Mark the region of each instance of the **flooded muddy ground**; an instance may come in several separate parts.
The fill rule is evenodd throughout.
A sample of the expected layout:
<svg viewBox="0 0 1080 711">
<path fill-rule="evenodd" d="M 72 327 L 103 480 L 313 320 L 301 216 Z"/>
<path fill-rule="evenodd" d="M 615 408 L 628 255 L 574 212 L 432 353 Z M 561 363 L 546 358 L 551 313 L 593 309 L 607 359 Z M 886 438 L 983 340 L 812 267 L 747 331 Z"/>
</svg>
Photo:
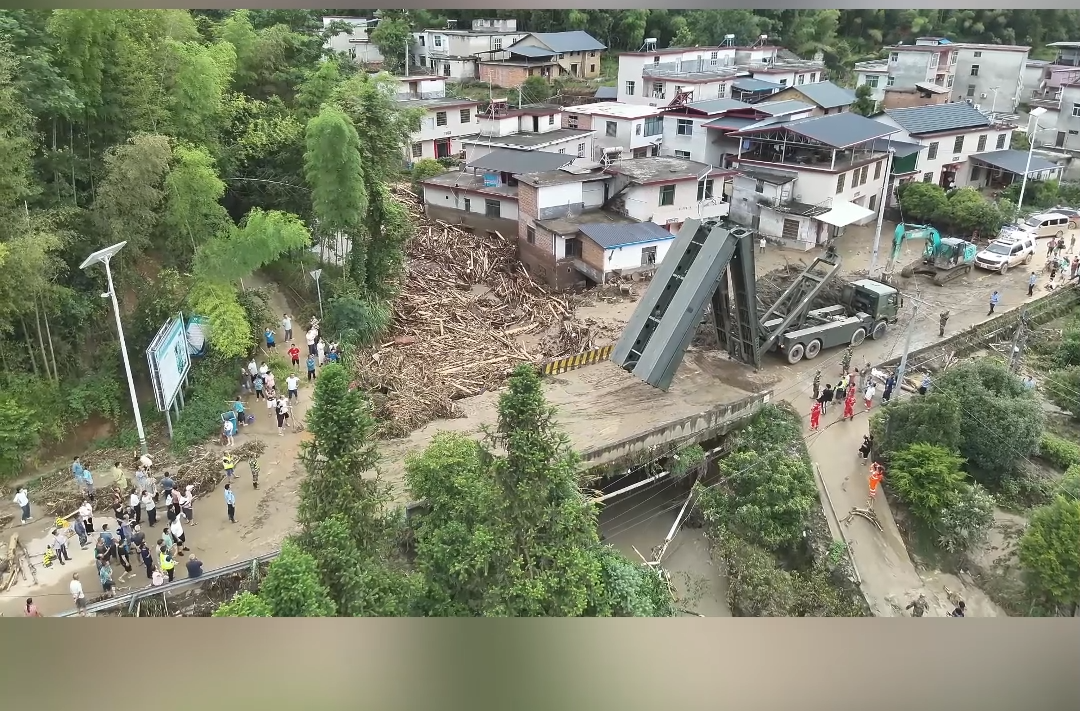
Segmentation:
<svg viewBox="0 0 1080 711">
<path fill-rule="evenodd" d="M 661 545 L 671 529 L 688 494 L 688 489 L 665 479 L 607 502 L 600 515 L 600 528 L 607 541 L 636 563 L 641 560 L 634 548 L 651 561 L 654 548 Z M 670 573 L 679 598 L 677 605 L 680 609 L 708 617 L 731 617 L 731 612 L 728 606 L 726 584 L 710 554 L 707 540 L 702 530 L 683 526 L 667 549 L 662 561 L 664 568 Z"/>
</svg>

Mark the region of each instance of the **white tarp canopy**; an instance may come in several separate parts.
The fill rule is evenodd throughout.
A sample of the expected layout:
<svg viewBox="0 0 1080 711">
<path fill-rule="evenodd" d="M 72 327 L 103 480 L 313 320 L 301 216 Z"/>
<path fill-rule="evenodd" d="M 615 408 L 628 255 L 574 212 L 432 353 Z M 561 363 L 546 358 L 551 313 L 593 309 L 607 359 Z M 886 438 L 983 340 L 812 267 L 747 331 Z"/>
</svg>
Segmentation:
<svg viewBox="0 0 1080 711">
<path fill-rule="evenodd" d="M 845 227 L 851 224 L 864 222 L 875 215 L 873 211 L 851 202 L 843 201 L 837 201 L 832 204 L 831 210 L 814 218 L 819 221 L 837 227 Z"/>
</svg>

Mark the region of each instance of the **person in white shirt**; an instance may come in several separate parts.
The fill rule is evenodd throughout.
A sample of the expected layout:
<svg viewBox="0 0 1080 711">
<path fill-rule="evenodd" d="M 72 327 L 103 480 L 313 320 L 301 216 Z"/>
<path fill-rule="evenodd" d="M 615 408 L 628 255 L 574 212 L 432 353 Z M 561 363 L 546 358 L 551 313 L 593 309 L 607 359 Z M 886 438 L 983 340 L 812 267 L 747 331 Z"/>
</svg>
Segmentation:
<svg viewBox="0 0 1080 711">
<path fill-rule="evenodd" d="M 314 329 L 310 329 L 306 334 L 306 341 L 308 348 L 309 355 L 316 355 L 316 349 L 315 345 L 316 339 L 316 334 Z"/>
<path fill-rule="evenodd" d="M 234 434 L 235 436 L 233 421 L 234 420 L 228 419 L 223 422 L 223 434 L 226 440 L 226 447 L 234 447 Z"/>
<path fill-rule="evenodd" d="M 78 510 L 78 514 L 82 517 L 84 523 L 88 534 L 94 533 L 95 531 L 93 520 L 93 510 L 92 506 L 88 501 L 84 501 Z"/>
<path fill-rule="evenodd" d="M 141 497 L 138 489 L 133 489 L 129 496 L 129 506 L 133 512 L 134 520 L 134 524 L 137 525 L 141 523 Z"/>
<path fill-rule="evenodd" d="M 86 600 L 84 590 L 79 578 L 79 573 L 77 572 L 72 574 L 72 580 L 69 586 L 69 590 L 80 616 L 85 616 L 86 612 Z"/>
<path fill-rule="evenodd" d="M 288 400 L 294 401 L 298 399 L 298 388 L 300 380 L 294 372 L 286 378 Z"/>
<path fill-rule="evenodd" d="M 279 436 L 283 435 L 284 428 L 290 416 L 288 404 L 288 400 L 284 398 L 279 398 L 277 401 L 277 419 L 279 434 Z"/>
<path fill-rule="evenodd" d="M 186 545 L 186 536 L 181 522 L 185 517 L 181 514 L 173 519 L 169 526 L 169 530 L 178 548 L 177 555 L 181 555 L 190 550 Z"/>
<path fill-rule="evenodd" d="M 25 487 L 21 487 L 16 494 L 13 501 L 21 510 L 21 524 L 23 525 L 33 520 L 31 514 L 30 502 L 28 496 L 27 491 Z"/>
<path fill-rule="evenodd" d="M 284 335 L 284 341 L 291 341 L 293 336 L 292 327 L 292 319 L 288 314 L 284 314 L 281 324 Z"/>
<path fill-rule="evenodd" d="M 274 390 L 276 387 L 276 379 L 273 373 L 268 371 L 265 375 L 264 378 L 266 386 L 271 390 Z"/>
<path fill-rule="evenodd" d="M 272 417 L 276 411 L 277 402 L 276 397 L 272 396 L 268 396 L 266 399 L 268 412 Z"/>
<path fill-rule="evenodd" d="M 259 373 L 265 377 L 270 370 L 268 364 L 264 362 L 259 368 Z"/>
<path fill-rule="evenodd" d="M 249 377 L 249 384 L 253 387 L 255 377 L 258 373 L 258 367 L 255 360 L 253 359 L 247 364 L 247 370 Z"/>
<path fill-rule="evenodd" d="M 194 485 L 190 484 L 185 487 L 185 492 L 181 498 L 180 504 L 181 508 L 181 512 L 186 521 L 191 525 L 196 525 L 193 519 L 193 515 Z"/>
<path fill-rule="evenodd" d="M 767 239 L 763 236 L 762 236 L 759 243 L 759 253 L 764 254 L 766 250 L 767 244 Z"/>
<path fill-rule="evenodd" d="M 317 363 L 321 366 L 325 364 L 325 345 L 324 341 L 320 340 L 317 344 Z"/>
</svg>

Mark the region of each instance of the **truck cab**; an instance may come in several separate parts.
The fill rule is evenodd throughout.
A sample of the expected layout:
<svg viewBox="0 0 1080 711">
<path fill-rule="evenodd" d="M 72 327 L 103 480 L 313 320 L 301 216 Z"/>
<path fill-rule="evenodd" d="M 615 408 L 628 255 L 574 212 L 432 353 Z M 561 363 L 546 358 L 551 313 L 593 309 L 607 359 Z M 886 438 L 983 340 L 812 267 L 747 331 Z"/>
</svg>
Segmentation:
<svg viewBox="0 0 1080 711">
<path fill-rule="evenodd" d="M 872 322 L 885 321 L 889 323 L 895 323 L 902 304 L 902 299 L 900 294 L 895 288 L 871 279 L 861 279 L 844 286 L 843 297 L 844 304 L 849 307 L 849 315 L 854 315 L 860 312 L 867 314 Z"/>
</svg>

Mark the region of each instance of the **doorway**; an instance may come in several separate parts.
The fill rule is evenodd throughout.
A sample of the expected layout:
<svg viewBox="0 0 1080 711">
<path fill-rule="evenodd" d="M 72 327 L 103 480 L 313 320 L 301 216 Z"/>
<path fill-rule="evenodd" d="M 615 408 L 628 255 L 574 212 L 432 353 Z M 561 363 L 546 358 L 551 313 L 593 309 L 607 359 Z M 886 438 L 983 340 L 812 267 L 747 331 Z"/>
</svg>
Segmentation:
<svg viewBox="0 0 1080 711">
<path fill-rule="evenodd" d="M 1066 132 L 1060 131 L 1056 134 L 1055 147 L 1060 148 L 1064 148 L 1067 136 Z"/>
<path fill-rule="evenodd" d="M 570 66 L 570 74 L 574 76 L 578 76 L 579 74 L 579 70 L 578 72 L 579 65 L 573 62 Z"/>
<path fill-rule="evenodd" d="M 436 139 L 434 142 L 435 159 L 448 158 L 451 156 L 451 143 L 450 139 Z"/>
</svg>

